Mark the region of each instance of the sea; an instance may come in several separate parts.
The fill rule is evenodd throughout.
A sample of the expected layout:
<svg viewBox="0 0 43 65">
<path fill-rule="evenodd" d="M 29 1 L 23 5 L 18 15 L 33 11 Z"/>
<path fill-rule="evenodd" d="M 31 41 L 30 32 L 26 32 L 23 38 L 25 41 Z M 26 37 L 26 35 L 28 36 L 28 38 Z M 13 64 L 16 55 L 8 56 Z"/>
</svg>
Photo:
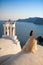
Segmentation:
<svg viewBox="0 0 43 65">
<path fill-rule="evenodd" d="M 24 45 L 29 38 L 30 36 L 29 35 L 31 30 L 35 31 L 34 32 L 34 35 L 36 39 L 38 36 L 42 36 L 43 38 L 43 25 L 39 25 L 32 23 L 26 22 L 22 22 L 18 21 L 20 22 L 16 22 L 16 34 L 18 39 L 19 39 L 21 47 Z M 0 38 L 1 38 L 4 32 L 2 31 L 4 31 L 3 28 L 3 22 L 5 21 L 0 21 Z"/>
</svg>

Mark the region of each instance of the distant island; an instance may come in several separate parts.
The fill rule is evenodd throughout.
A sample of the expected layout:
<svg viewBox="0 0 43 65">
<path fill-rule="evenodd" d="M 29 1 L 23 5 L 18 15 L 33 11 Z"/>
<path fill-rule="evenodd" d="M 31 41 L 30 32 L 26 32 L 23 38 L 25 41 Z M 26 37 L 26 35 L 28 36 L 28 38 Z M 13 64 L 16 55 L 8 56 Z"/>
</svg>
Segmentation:
<svg viewBox="0 0 43 65">
<path fill-rule="evenodd" d="M 19 19 L 15 22 L 26 22 L 33 23 L 39 25 L 43 25 L 43 18 L 38 17 L 35 17 L 31 18 L 23 19 Z"/>
</svg>

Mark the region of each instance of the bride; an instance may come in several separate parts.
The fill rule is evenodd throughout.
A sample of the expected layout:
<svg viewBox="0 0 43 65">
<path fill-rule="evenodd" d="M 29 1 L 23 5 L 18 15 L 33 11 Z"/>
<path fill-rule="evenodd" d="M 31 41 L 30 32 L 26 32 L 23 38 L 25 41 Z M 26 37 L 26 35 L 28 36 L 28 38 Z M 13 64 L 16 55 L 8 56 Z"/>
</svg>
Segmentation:
<svg viewBox="0 0 43 65">
<path fill-rule="evenodd" d="M 32 31 L 31 29 L 30 36 L 29 41 L 28 39 L 25 45 L 24 44 L 23 50 L 27 52 L 33 52 L 34 53 L 37 49 L 37 41 L 34 37 L 33 29 Z"/>
</svg>

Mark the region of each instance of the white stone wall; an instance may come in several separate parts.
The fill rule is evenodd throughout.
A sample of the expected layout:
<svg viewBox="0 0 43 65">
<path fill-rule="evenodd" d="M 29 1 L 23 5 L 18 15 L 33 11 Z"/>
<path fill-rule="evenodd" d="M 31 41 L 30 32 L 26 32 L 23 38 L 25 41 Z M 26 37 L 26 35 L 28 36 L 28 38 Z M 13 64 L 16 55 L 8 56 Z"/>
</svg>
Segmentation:
<svg viewBox="0 0 43 65">
<path fill-rule="evenodd" d="M 3 25 L 4 29 L 4 33 L 3 38 L 6 38 L 12 40 L 16 45 L 16 47 L 18 47 L 16 51 L 19 52 L 21 50 L 20 46 L 20 42 L 17 37 L 15 33 L 15 23 L 12 24 L 12 23 L 7 22 Z M 7 36 L 6 34 L 7 31 Z M 7 30 L 6 28 L 7 26 Z M 10 30 L 9 28 L 10 26 Z M 12 30 L 12 28 L 13 28 L 13 29 Z"/>
<path fill-rule="evenodd" d="M 14 24 L 7 22 L 3 25 L 4 29 L 4 34 L 5 36 L 7 31 L 7 37 L 8 36 L 13 36 L 14 38 L 15 34 L 15 22 Z M 10 31 L 9 29 L 10 26 Z M 6 29 L 7 27 L 7 30 Z M 10 33 L 9 34 L 9 32 L 10 32 Z"/>
</svg>

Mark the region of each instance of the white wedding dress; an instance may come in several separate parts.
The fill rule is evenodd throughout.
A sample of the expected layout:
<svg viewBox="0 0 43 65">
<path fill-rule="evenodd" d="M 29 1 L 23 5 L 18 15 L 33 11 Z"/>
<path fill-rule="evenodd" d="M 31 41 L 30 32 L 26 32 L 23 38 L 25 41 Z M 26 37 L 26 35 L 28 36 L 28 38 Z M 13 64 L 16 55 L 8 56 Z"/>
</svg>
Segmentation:
<svg viewBox="0 0 43 65">
<path fill-rule="evenodd" d="M 37 49 L 37 40 L 32 36 L 30 36 L 29 41 L 28 39 L 25 45 L 24 44 L 23 50 L 27 52 L 33 52 L 34 53 Z"/>
</svg>

